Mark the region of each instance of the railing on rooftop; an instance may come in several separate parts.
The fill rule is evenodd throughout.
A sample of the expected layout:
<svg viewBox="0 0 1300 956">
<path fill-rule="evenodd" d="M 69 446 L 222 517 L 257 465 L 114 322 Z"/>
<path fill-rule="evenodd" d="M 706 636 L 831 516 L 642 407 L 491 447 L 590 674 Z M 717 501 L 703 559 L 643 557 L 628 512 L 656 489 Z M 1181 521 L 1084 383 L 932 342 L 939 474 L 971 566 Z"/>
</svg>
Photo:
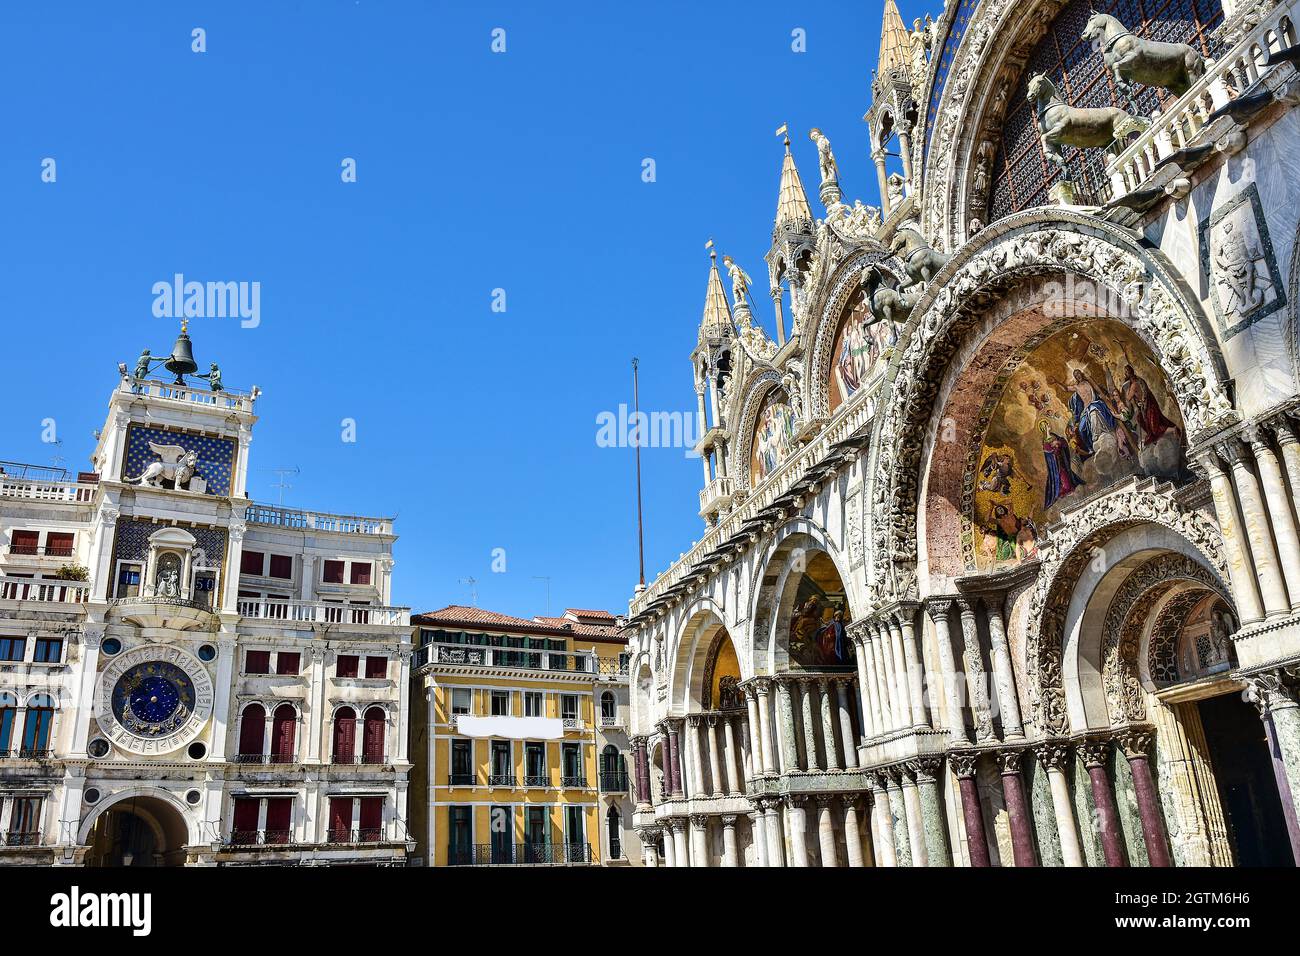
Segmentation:
<svg viewBox="0 0 1300 956">
<path fill-rule="evenodd" d="M 90 588 L 89 582 L 13 577 L 0 577 L 0 600 L 23 601 L 43 603 L 79 604 L 89 600 Z"/>
<path fill-rule="evenodd" d="M 306 602 L 282 599 L 265 599 L 239 598 L 237 604 L 238 613 L 247 619 L 303 623 L 368 625 L 389 626 L 410 626 L 410 608 L 323 602 Z"/>
<path fill-rule="evenodd" d="M 119 390 L 126 393 L 188 404 L 252 413 L 258 392 L 244 393 L 226 390 L 215 392 L 206 388 L 198 388 L 152 380 L 142 380 L 127 376 L 122 379 Z"/>
<path fill-rule="evenodd" d="M 86 503 L 93 501 L 97 487 L 96 483 L 79 481 L 72 479 L 41 479 L 16 476 L 6 471 L 0 473 L 0 497 L 4 497 L 38 501 L 55 502 Z"/>
<path fill-rule="evenodd" d="M 627 673 L 627 660 L 599 657 L 590 651 L 571 652 L 469 644 L 456 644 L 432 642 L 419 647 L 415 653 L 415 666 L 431 663 L 440 664 L 584 673 L 595 675 Z"/>
<path fill-rule="evenodd" d="M 343 515 L 284 508 L 262 504 L 251 504 L 246 511 L 246 520 L 251 523 L 276 527 L 348 534 L 383 535 L 392 534 L 393 519 L 389 518 Z"/>
</svg>

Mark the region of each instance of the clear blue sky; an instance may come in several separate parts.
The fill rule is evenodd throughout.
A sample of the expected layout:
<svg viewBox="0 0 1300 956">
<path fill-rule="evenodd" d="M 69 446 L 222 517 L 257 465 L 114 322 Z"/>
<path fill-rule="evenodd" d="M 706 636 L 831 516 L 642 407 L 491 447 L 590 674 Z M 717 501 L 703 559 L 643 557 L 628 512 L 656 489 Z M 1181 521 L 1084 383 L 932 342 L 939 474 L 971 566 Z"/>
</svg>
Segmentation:
<svg viewBox="0 0 1300 956">
<path fill-rule="evenodd" d="M 196 319 L 191 330 L 199 363 L 220 362 L 228 388 L 262 387 L 248 483 L 252 498 L 275 502 L 276 467 L 300 466 L 286 505 L 398 517 L 395 600 L 420 610 L 470 601 L 462 577 L 478 578 L 479 605 L 524 616 L 545 612 L 545 575 L 551 576 L 552 611 L 571 605 L 625 611 L 637 574 L 632 450 L 596 447 L 596 415 L 631 400 L 630 357 L 640 356 L 642 409 L 692 411 L 695 402 L 689 360 L 703 301 L 709 236 L 758 280 L 769 241 L 782 150 L 773 130 L 788 121 L 805 182 L 816 191 L 816 160 L 806 129 L 819 125 L 834 142 L 846 194 L 876 202 L 864 123 L 879 36 L 881 3 L 443 3 L 388 0 L 85 3 L 4 4 L 0 11 L 0 282 L 7 353 L 0 458 L 85 469 L 119 362 L 170 349 L 177 323 L 152 316 L 152 284 L 180 272 L 192 279 L 261 282 L 261 326 L 246 330 L 235 319 Z M 644 450 L 647 576 L 653 576 L 699 537 L 700 463 L 677 449 Z M 42 419 L 56 419 L 61 447 L 41 443 Z M 358 182 L 340 182 L 342 158 L 356 159 Z M 341 442 L 341 419 L 357 420 L 357 443 Z M 192 28 L 206 29 L 207 53 L 191 52 Z M 506 29 L 506 54 L 489 50 L 494 27 Z M 792 29 L 806 29 L 807 53 L 791 52 Z M 56 159 L 57 182 L 41 182 L 43 158 Z M 506 289 L 507 312 L 491 311 L 492 289 Z M 492 573 L 492 549 L 505 548 L 507 572 Z M 642 182 L 643 158 L 655 159 L 657 182 Z"/>
</svg>

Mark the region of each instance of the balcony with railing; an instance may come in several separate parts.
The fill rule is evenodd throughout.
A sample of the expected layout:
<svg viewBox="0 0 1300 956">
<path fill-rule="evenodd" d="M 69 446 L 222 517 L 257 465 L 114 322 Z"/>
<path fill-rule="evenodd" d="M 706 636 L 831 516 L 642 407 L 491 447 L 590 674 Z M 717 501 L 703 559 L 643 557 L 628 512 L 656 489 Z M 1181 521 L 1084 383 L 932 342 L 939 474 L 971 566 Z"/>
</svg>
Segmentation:
<svg viewBox="0 0 1300 956">
<path fill-rule="evenodd" d="M 0 832 L 0 846 L 15 847 L 35 847 L 41 845 L 42 836 L 39 832 L 25 831 L 12 831 L 7 833 Z"/>
<path fill-rule="evenodd" d="M 1109 191 L 1103 191 L 1100 202 L 1112 201 L 1151 187 L 1169 191 L 1169 184 L 1208 157 L 1216 139 L 1235 123 L 1228 115 L 1213 115 L 1230 101 L 1255 90 L 1261 79 L 1274 80 L 1268 75 L 1284 69 L 1294 76 L 1293 68 L 1283 64 L 1265 65 L 1269 54 L 1293 46 L 1296 41 L 1290 4 L 1284 2 L 1273 7 L 1252 30 L 1246 31 L 1233 46 L 1213 61 L 1207 61 L 1205 73 L 1181 96 L 1155 117 L 1149 126 L 1108 165 Z"/>
<path fill-rule="evenodd" d="M 448 866 L 521 865 L 525 866 L 590 864 L 595 862 L 590 843 L 543 844 L 539 843 L 517 844 L 478 844 L 448 847 Z"/>
<path fill-rule="evenodd" d="M 488 775 L 488 785 L 491 787 L 496 787 L 513 788 L 517 786 L 517 779 L 514 773 L 494 773 Z"/>
<path fill-rule="evenodd" d="M 470 787 L 476 784 L 475 774 L 472 772 L 457 772 L 453 771 L 448 773 L 448 786 L 455 787 Z"/>
<path fill-rule="evenodd" d="M 264 829 L 262 830 L 232 830 L 226 845 L 239 847 L 265 845 L 284 845 L 293 842 L 291 829 Z"/>
<path fill-rule="evenodd" d="M 588 785 L 585 774 L 563 774 L 561 777 L 561 788 L 587 789 Z"/>
<path fill-rule="evenodd" d="M 98 485 L 94 474 L 76 475 L 59 468 L 4 461 L 0 463 L 0 497 L 47 502 L 88 503 L 93 501 Z"/>
<path fill-rule="evenodd" d="M 331 827 L 327 834 L 327 842 L 334 845 L 357 845 L 381 843 L 385 841 L 383 827 L 352 828 L 341 828 Z"/>
<path fill-rule="evenodd" d="M 234 755 L 234 762 L 240 764 L 283 765 L 291 765 L 297 763 L 297 756 L 291 753 L 276 753 L 238 753 Z"/>
<path fill-rule="evenodd" d="M 325 602 L 307 602 L 282 599 L 262 599 L 240 598 L 237 603 L 238 613 L 246 619 L 296 623 L 374 626 L 410 626 L 410 609 L 405 607 L 393 607 L 374 605 L 359 605 Z"/>
<path fill-rule="evenodd" d="M 214 392 L 206 388 L 193 388 L 189 386 L 150 380 L 137 379 L 125 374 L 119 387 L 121 392 L 186 405 L 199 405 L 217 409 L 241 412 L 251 414 L 259 393 L 257 389 L 250 393 L 225 390 Z"/>
<path fill-rule="evenodd" d="M 246 509 L 245 520 L 250 524 L 289 529 L 357 535 L 393 535 L 393 518 L 335 514 L 286 508 L 254 503 Z"/>
<path fill-rule="evenodd" d="M 4 576 L 0 578 L 0 600 L 31 602 L 47 604 L 81 604 L 89 599 L 91 587 L 89 582 L 54 579 L 44 579 Z"/>
<path fill-rule="evenodd" d="M 574 673 L 599 674 L 606 658 L 600 658 L 591 651 L 569 652 L 483 645 L 433 642 L 420 646 L 415 653 L 416 667 L 428 664 Z"/>
<path fill-rule="evenodd" d="M 335 765 L 372 766 L 380 766 L 385 765 L 389 762 L 386 754 L 378 751 L 366 751 L 361 753 L 334 753 L 331 758 L 331 763 Z"/>
<path fill-rule="evenodd" d="M 700 517 L 707 518 L 729 507 L 733 494 L 732 478 L 727 477 L 714 477 L 699 491 Z"/>
<path fill-rule="evenodd" d="M 601 771 L 599 775 L 600 781 L 600 792 L 605 793 L 626 793 L 628 789 L 628 775 L 626 771 Z"/>
<path fill-rule="evenodd" d="M 549 773 L 543 774 L 526 774 L 524 777 L 524 787 L 537 787 L 546 788 L 551 786 L 551 779 Z"/>
<path fill-rule="evenodd" d="M 60 558 L 69 558 L 73 556 L 75 550 L 71 544 L 41 546 L 25 544 L 12 544 L 7 547 L 7 553 L 12 556 L 26 556 Z"/>
</svg>

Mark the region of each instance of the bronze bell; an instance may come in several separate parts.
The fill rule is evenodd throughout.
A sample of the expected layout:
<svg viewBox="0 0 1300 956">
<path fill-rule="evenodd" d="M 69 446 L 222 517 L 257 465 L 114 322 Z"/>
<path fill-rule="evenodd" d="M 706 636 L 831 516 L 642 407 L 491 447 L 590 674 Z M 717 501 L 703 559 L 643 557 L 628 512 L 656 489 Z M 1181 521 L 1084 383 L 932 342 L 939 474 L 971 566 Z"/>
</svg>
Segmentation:
<svg viewBox="0 0 1300 956">
<path fill-rule="evenodd" d="M 187 325 L 183 323 L 180 333 L 174 345 L 170 356 L 162 363 L 166 369 L 176 375 L 175 384 L 184 385 L 184 375 L 195 373 L 198 367 L 193 355 L 191 340 L 187 333 Z"/>
</svg>

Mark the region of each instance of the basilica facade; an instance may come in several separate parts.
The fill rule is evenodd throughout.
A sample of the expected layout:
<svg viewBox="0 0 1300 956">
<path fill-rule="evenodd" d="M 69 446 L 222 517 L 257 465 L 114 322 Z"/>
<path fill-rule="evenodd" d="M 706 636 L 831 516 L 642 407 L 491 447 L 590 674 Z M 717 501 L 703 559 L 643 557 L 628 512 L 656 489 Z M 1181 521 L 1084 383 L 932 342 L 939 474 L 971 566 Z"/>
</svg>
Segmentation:
<svg viewBox="0 0 1300 956">
<path fill-rule="evenodd" d="M 957 0 L 908 29 L 889 0 L 867 122 L 880 205 L 849 201 L 831 142 L 819 129 L 787 139 L 763 287 L 729 256 L 711 265 L 692 363 L 700 424 L 702 538 L 631 600 L 628 624 L 636 833 L 646 866 L 1167 866 L 1294 865 L 1300 854 L 1295 802 L 1300 793 L 1300 345 L 1297 335 L 1300 96 L 1295 3 L 1189 0 L 1139 5 L 1079 0 Z M 817 156 L 818 194 L 810 200 L 794 156 Z"/>
<path fill-rule="evenodd" d="M 121 364 L 88 471 L 77 473 L 0 462 L 0 864 L 91 865 L 403 864 L 414 843 L 407 830 L 408 720 L 411 644 L 409 609 L 390 606 L 394 532 L 391 519 L 314 512 L 255 503 L 245 494 L 258 393 L 224 389 L 217 365 L 194 382 L 193 345 L 184 328 L 169 357 L 141 355 L 133 370 Z"/>
</svg>

